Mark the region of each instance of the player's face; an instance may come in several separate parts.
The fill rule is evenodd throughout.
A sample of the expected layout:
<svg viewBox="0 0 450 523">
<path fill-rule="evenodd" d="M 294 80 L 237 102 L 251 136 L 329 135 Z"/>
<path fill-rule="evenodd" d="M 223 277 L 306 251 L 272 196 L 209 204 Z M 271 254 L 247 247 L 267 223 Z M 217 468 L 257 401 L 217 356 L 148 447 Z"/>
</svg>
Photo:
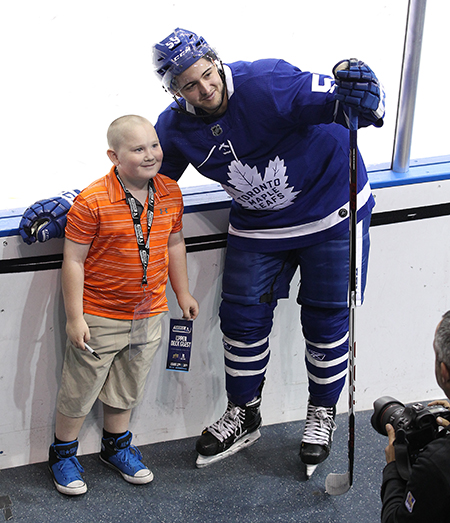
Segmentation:
<svg viewBox="0 0 450 523">
<path fill-rule="evenodd" d="M 195 107 L 202 109 L 208 113 L 219 115 L 225 112 L 227 105 L 227 98 L 223 96 L 225 87 L 215 64 L 204 58 L 202 58 L 177 77 L 177 83 L 180 88 L 178 92 L 184 99 Z"/>
<path fill-rule="evenodd" d="M 163 153 L 155 129 L 149 124 L 134 124 L 123 131 L 123 137 L 118 148 L 114 153 L 113 163 L 117 166 L 120 175 L 128 189 L 142 189 L 146 187 L 149 179 L 153 178 L 159 171 L 162 163 Z"/>
</svg>

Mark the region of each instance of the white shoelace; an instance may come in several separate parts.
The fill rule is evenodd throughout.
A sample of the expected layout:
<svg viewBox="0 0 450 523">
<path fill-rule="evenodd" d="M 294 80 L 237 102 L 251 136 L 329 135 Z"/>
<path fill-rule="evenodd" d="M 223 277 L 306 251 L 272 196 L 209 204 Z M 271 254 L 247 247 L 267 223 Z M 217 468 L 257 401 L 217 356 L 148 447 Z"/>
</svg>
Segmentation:
<svg viewBox="0 0 450 523">
<path fill-rule="evenodd" d="M 333 408 L 317 407 L 312 405 L 308 405 L 307 417 L 303 439 L 302 441 L 306 443 L 322 445 L 328 445 L 332 438 L 334 430 L 336 430 L 336 425 L 333 418 Z"/>
<path fill-rule="evenodd" d="M 209 427 L 208 426 L 208 431 L 215 436 L 218 440 L 222 442 L 232 435 L 241 432 L 245 417 L 245 411 L 241 408 L 229 402 L 227 409 L 223 416 L 216 422 Z"/>
</svg>

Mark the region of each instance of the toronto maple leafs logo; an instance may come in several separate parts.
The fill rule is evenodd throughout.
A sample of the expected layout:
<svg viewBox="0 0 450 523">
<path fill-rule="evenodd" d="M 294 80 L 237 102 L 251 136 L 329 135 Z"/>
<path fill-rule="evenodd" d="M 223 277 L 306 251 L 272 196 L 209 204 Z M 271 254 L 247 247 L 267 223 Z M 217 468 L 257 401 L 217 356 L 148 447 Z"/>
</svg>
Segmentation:
<svg viewBox="0 0 450 523">
<path fill-rule="evenodd" d="M 261 210 L 279 210 L 287 207 L 292 204 L 295 198 L 300 191 L 294 191 L 292 187 L 288 185 L 288 178 L 286 175 L 286 167 L 283 161 L 277 156 L 274 160 L 270 160 L 268 165 L 265 170 L 264 178 L 262 178 L 256 167 L 251 167 L 247 165 L 243 165 L 241 161 L 235 160 L 230 163 L 228 173 L 230 185 L 223 185 L 224 190 L 237 202 L 246 209 Z"/>
</svg>

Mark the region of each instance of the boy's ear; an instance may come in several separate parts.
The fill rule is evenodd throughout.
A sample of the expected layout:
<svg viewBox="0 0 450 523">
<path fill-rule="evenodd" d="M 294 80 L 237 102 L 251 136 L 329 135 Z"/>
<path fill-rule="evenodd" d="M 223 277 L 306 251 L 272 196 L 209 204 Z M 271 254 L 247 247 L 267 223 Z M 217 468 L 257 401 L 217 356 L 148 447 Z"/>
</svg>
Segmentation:
<svg viewBox="0 0 450 523">
<path fill-rule="evenodd" d="M 117 155 L 115 151 L 111 149 L 107 149 L 107 154 L 112 163 L 117 166 L 119 165 L 119 161 Z"/>
</svg>

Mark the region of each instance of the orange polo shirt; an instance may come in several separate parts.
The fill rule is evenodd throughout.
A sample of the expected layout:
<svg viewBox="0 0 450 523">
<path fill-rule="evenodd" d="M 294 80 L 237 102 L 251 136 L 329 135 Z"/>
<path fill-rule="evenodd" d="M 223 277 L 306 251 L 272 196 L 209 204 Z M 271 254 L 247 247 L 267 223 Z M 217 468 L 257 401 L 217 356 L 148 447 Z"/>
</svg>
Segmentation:
<svg viewBox="0 0 450 523">
<path fill-rule="evenodd" d="M 115 175 L 113 166 L 107 175 L 94 182 L 79 194 L 67 215 L 65 237 L 79 244 L 91 244 L 85 263 L 84 300 L 84 312 L 99 316 L 120 319 L 132 319 L 135 308 L 144 298 L 144 292 L 141 286 L 143 271 L 130 210 L 125 198 L 125 194 Z M 177 183 L 164 175 L 158 174 L 154 178 L 155 194 L 154 217 L 151 229 L 149 249 L 148 282 L 145 294 L 151 293 L 151 315 L 168 310 L 165 291 L 168 278 L 168 243 L 169 235 L 182 230 L 183 201 L 181 191 Z M 140 217 L 145 240 L 148 233 L 147 216 L 148 200 Z"/>
</svg>

